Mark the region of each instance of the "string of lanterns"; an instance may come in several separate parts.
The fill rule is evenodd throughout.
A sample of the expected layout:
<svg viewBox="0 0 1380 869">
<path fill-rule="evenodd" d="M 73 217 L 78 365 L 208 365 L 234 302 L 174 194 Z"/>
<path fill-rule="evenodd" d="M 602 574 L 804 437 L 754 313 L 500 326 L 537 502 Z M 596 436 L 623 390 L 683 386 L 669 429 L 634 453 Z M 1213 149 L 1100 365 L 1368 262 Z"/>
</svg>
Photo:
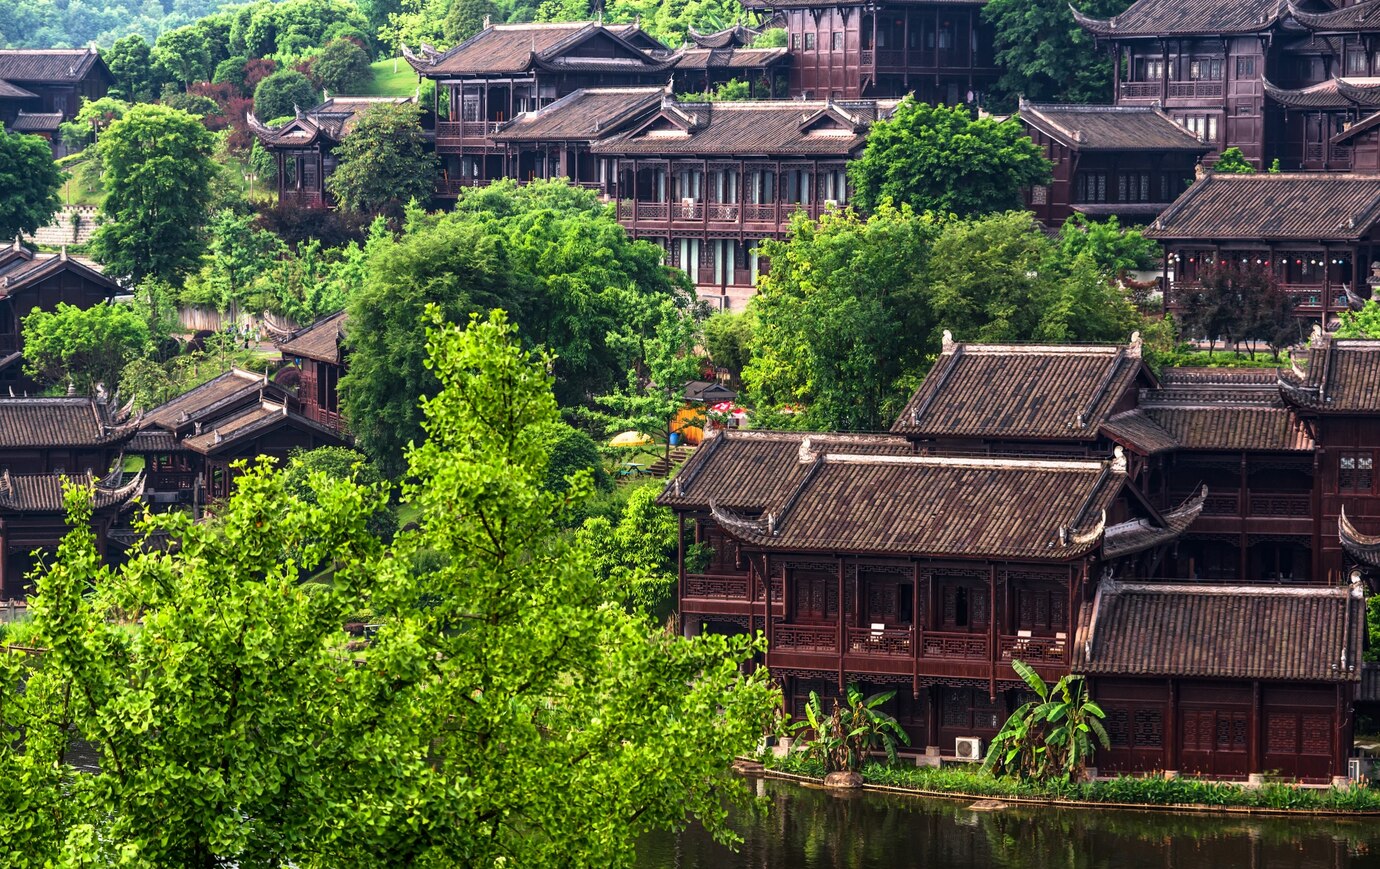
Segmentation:
<svg viewBox="0 0 1380 869">
<path fill-rule="evenodd" d="M 1349 261 L 1339 258 L 1330 259 L 1308 259 L 1306 263 L 1312 266 L 1320 266 L 1329 264 L 1336 265 L 1346 265 Z M 1185 262 L 1194 263 L 1200 261 L 1200 258 L 1195 256 L 1190 256 L 1185 259 L 1176 253 L 1169 253 L 1167 259 L 1173 262 Z M 1254 258 L 1254 264 L 1261 265 L 1271 265 L 1273 260 L 1269 259 Z M 1301 258 L 1294 258 L 1293 263 L 1302 266 L 1306 261 Z M 1201 262 L 1209 263 L 1214 259 L 1210 256 L 1203 256 Z M 1250 264 L 1250 257 L 1241 257 L 1240 262 L 1244 264 Z M 1228 265 L 1229 259 L 1219 259 L 1219 264 Z M 1286 257 L 1281 262 L 1287 264 L 1290 260 Z"/>
</svg>

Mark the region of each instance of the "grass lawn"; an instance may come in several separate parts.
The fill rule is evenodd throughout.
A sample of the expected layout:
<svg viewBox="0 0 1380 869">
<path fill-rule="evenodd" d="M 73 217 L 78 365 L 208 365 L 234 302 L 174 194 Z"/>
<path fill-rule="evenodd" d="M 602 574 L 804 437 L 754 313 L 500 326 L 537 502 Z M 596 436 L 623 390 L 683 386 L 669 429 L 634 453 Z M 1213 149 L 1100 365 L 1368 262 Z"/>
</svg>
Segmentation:
<svg viewBox="0 0 1380 869">
<path fill-rule="evenodd" d="M 387 59 L 376 62 L 371 65 L 374 75 L 373 83 L 365 90 L 365 95 L 386 96 L 411 96 L 416 92 L 418 85 L 418 76 L 405 60 L 400 58 Z"/>
<path fill-rule="evenodd" d="M 81 170 L 84 161 L 76 161 L 64 167 L 64 171 L 68 173 L 68 177 L 60 189 L 59 196 L 62 204 L 99 206 L 105 196 L 98 177 L 87 178 Z"/>
</svg>

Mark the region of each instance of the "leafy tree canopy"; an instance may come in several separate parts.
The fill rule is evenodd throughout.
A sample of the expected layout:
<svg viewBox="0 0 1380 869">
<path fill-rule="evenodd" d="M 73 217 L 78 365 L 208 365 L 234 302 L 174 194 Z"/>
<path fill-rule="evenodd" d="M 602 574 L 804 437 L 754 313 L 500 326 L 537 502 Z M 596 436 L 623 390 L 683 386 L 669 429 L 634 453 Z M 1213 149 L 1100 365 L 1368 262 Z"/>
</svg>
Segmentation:
<svg viewBox="0 0 1380 869">
<path fill-rule="evenodd" d="M 887 199 L 916 209 L 968 217 L 1023 207 L 1021 190 L 1032 185 L 1049 183 L 1050 163 L 1013 117 L 1000 122 L 990 118 L 972 119 L 966 107 L 931 106 L 907 97 L 899 104 L 891 118 L 874 123 L 861 158 L 852 162 L 848 170 L 856 190 L 856 202 L 863 210 L 874 211 Z"/>
<path fill-rule="evenodd" d="M 156 105 L 136 105 L 121 119 L 112 123 L 98 143 L 99 155 L 105 168 L 106 197 L 101 210 L 102 223 L 90 243 L 94 255 L 113 274 L 138 281 L 150 276 L 173 282 L 196 267 L 204 247 L 202 232 L 210 199 L 210 185 L 217 168 L 210 158 L 214 145 L 213 137 L 196 118 L 178 110 Z"/>
<path fill-rule="evenodd" d="M 996 84 L 992 102 L 994 106 L 1007 111 L 1014 110 L 1019 96 L 1035 102 L 1111 102 L 1112 63 L 1105 48 L 1096 47 L 1092 38 L 1076 24 L 1069 4 L 1063 0 L 992 0 L 983 8 L 982 17 L 992 26 L 997 65 L 1003 70 Z M 1110 17 L 1124 11 L 1130 4 L 1129 0 L 1086 0 L 1077 4 L 1081 12 L 1096 17 Z"/>
<path fill-rule="evenodd" d="M 336 150 L 339 163 L 326 182 L 331 192 L 345 208 L 368 213 L 378 213 L 390 209 L 396 211 L 411 200 L 424 201 L 430 197 L 438 174 L 438 157 L 427 149 L 427 140 L 420 121 L 421 109 L 419 105 L 382 103 L 370 107 L 360 114 L 350 134 Z"/>
<path fill-rule="evenodd" d="M 1242 151 L 1237 147 L 1232 147 L 1224 150 L 1219 156 L 1218 160 L 1213 166 L 1212 171 L 1227 174 L 1253 174 L 1256 170 L 1254 166 L 1244 158 Z"/>
<path fill-rule="evenodd" d="M 483 27 L 486 19 L 493 21 L 497 19 L 498 11 L 491 0 L 451 0 L 443 22 L 443 36 L 452 45 L 461 43 L 478 33 Z"/>
<path fill-rule="evenodd" d="M 102 304 L 86 309 L 60 302 L 54 311 L 35 309 L 22 320 L 22 332 L 26 372 L 44 384 L 59 386 L 71 384 L 82 394 L 90 394 L 95 384 L 100 383 L 113 390 L 118 384 L 123 367 L 147 349 L 150 343 L 150 332 L 147 322 L 132 308 L 124 305 Z"/>
<path fill-rule="evenodd" d="M 351 39 L 337 38 L 328 43 L 317 57 L 313 59 L 311 70 L 320 87 L 328 92 L 336 94 L 362 94 L 372 82 L 373 78 L 369 55 L 360 45 Z"/>
<path fill-rule="evenodd" d="M 110 70 L 114 81 L 109 92 L 109 96 L 132 102 L 149 102 L 158 94 L 161 84 L 151 58 L 151 48 L 142 35 L 132 34 L 119 39 L 107 50 L 102 52 L 102 56 Z"/>
<path fill-rule="evenodd" d="M 51 145 L 38 136 L 10 133 L 0 130 L 0 190 L 6 191 L 0 198 L 0 239 L 13 239 L 21 235 L 27 235 L 48 224 L 60 206 L 59 193 L 64 177 L 54 163 Z"/>
<path fill-rule="evenodd" d="M 318 103 L 318 91 L 306 76 L 294 69 L 283 69 L 275 72 L 260 81 L 254 92 L 254 107 L 256 116 L 262 118 L 293 117 L 297 109 L 306 110 Z"/>
<path fill-rule="evenodd" d="M 1341 316 L 1341 323 L 1336 332 L 1336 337 L 1343 338 L 1380 338 L 1380 300 L 1372 298 L 1363 305 L 1360 311 L 1350 312 L 1344 312 Z"/>
</svg>

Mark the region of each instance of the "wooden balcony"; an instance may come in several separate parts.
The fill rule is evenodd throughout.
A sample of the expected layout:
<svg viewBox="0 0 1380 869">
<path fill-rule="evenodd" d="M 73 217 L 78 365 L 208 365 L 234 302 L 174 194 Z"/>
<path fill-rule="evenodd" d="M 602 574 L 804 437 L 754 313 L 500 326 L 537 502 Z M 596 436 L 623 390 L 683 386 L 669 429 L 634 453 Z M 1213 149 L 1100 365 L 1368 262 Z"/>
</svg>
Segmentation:
<svg viewBox="0 0 1380 869">
<path fill-rule="evenodd" d="M 885 628 L 881 629 L 861 628 L 848 628 L 848 650 L 850 654 L 860 654 L 907 658 L 913 655 L 912 637 L 914 632 L 909 628 Z"/>
<path fill-rule="evenodd" d="M 989 642 L 986 634 L 928 631 L 922 631 L 920 643 L 920 658 L 989 661 Z"/>
<path fill-rule="evenodd" d="M 757 232 L 782 232 L 796 212 L 804 212 L 814 219 L 835 205 L 827 202 L 795 203 L 707 203 L 699 201 L 650 202 L 646 201 L 620 200 L 617 207 L 618 219 L 626 226 L 645 230 L 663 227 L 668 230 L 702 228 L 718 231 L 731 231 L 735 229 L 747 229 Z"/>
<path fill-rule="evenodd" d="M 730 601 L 749 600 L 749 581 L 747 576 L 738 575 L 687 574 L 683 584 L 683 596 L 688 597 Z"/>
<path fill-rule="evenodd" d="M 1124 99 L 1157 99 L 1161 97 L 1164 85 L 1159 81 L 1121 82 L 1120 87 L 1120 96 Z"/>
<path fill-rule="evenodd" d="M 1288 283 L 1279 284 L 1280 289 L 1290 297 L 1293 310 L 1297 315 L 1305 317 L 1315 317 L 1324 310 L 1324 302 L 1329 291 L 1320 282 L 1310 284 Z M 1174 281 L 1165 303 L 1170 310 L 1181 309 L 1185 306 L 1185 297 L 1201 291 L 1201 285 L 1191 281 Z M 1345 297 L 1339 288 L 1329 289 L 1333 296 L 1326 310 L 1335 310 L 1344 309 L 1346 305 Z"/>
<path fill-rule="evenodd" d="M 1222 81 L 1170 81 L 1167 86 L 1167 95 L 1169 99 L 1220 99 L 1224 93 L 1224 85 Z M 1119 93 L 1122 99 L 1159 99 L 1165 93 L 1165 83 L 1159 80 L 1151 81 L 1124 81 L 1120 83 Z"/>
<path fill-rule="evenodd" d="M 1010 636 L 1004 635 L 999 638 L 999 649 L 1000 659 L 1004 662 L 1019 660 L 1032 665 L 1041 664 L 1064 665 L 1069 662 L 1067 637 L 1058 637 Z"/>
<path fill-rule="evenodd" d="M 320 190 L 304 189 L 285 189 L 279 191 L 279 201 L 282 206 L 295 206 L 301 208 L 316 208 L 324 206 L 324 199 Z"/>
<path fill-rule="evenodd" d="M 501 127 L 504 122 L 496 121 L 438 121 L 436 125 L 435 138 L 437 152 L 444 152 L 465 147 L 479 147 L 489 144 L 489 137 Z"/>
<path fill-rule="evenodd" d="M 1312 516 L 1312 496 L 1310 492 L 1263 492 L 1246 489 L 1244 498 L 1245 512 L 1242 512 L 1243 499 L 1241 490 L 1210 489 L 1202 512 L 1204 516 L 1306 518 Z M 1188 491 L 1168 495 L 1171 502 L 1181 502 L 1192 496 Z"/>
</svg>

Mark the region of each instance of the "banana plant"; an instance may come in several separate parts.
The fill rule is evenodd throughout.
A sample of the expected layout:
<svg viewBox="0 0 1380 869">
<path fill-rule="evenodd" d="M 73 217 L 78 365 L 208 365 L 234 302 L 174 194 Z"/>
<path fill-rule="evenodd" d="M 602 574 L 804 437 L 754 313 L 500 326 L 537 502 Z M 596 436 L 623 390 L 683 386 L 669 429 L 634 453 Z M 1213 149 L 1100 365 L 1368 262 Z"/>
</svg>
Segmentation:
<svg viewBox="0 0 1380 869">
<path fill-rule="evenodd" d="M 882 707 L 895 696 L 895 690 L 865 696 L 855 683 L 846 688 L 843 705 L 835 698 L 830 713 L 824 714 L 823 704 L 817 692 L 811 692 L 805 707 L 805 719 L 792 725 L 793 732 L 809 731 L 813 734 L 806 750 L 821 761 L 828 772 L 858 770 L 869 753 L 879 748 L 885 752 L 889 761 L 895 762 L 898 743 L 909 744 L 909 738 L 894 717 L 883 711 Z"/>
<path fill-rule="evenodd" d="M 1082 676 L 1065 676 L 1050 686 L 1024 661 L 1013 660 L 1012 667 L 1038 698 L 1023 704 L 1013 712 L 991 743 L 983 768 L 995 774 L 1027 779 L 1046 780 L 1056 778 L 1075 780 L 1081 777 L 1099 744 L 1105 749 L 1111 745 L 1101 721 L 1106 713 L 1088 695 Z"/>
</svg>

